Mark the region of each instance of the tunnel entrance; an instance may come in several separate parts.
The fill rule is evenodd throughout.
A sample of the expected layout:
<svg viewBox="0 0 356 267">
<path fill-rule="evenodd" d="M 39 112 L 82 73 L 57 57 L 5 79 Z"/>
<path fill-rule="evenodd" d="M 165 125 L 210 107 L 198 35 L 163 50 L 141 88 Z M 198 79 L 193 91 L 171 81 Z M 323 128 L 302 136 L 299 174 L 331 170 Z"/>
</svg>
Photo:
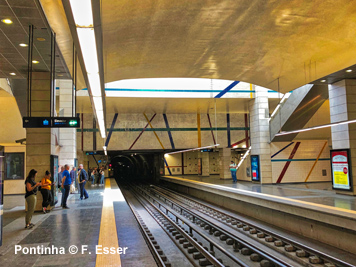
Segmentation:
<svg viewBox="0 0 356 267">
<path fill-rule="evenodd" d="M 113 151 L 109 151 L 108 154 L 110 161 L 109 166 L 110 172 L 109 170 L 110 175 L 117 180 L 142 181 L 149 182 L 153 182 L 157 176 L 157 171 L 160 167 L 159 159 L 163 157 L 162 153 L 145 151 L 146 152 L 131 152 Z"/>
</svg>

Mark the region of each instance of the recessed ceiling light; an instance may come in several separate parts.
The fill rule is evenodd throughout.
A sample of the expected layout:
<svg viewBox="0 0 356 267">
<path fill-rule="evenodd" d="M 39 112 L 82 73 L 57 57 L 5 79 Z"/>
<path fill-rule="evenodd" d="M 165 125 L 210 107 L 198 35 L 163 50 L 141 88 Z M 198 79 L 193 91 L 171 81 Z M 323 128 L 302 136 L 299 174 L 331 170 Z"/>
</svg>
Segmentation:
<svg viewBox="0 0 356 267">
<path fill-rule="evenodd" d="M 324 82 L 323 83 L 327 81 L 325 80 L 320 80 L 320 82 Z"/>
<path fill-rule="evenodd" d="M 39 41 L 45 41 L 47 39 L 43 38 L 40 37 L 36 39 Z"/>
<path fill-rule="evenodd" d="M 58 74 L 59 77 L 62 77 L 64 75 L 62 74 Z"/>
<path fill-rule="evenodd" d="M 11 19 L 2 19 L 1 21 L 6 24 L 12 24 L 13 23 Z"/>
<path fill-rule="evenodd" d="M 23 47 L 27 47 L 28 45 L 24 43 L 20 43 L 19 46 Z"/>
<path fill-rule="evenodd" d="M 13 72 L 8 74 L 11 74 L 9 75 L 15 76 L 17 74 Z"/>
<path fill-rule="evenodd" d="M 345 71 L 349 73 L 352 72 L 352 69 L 348 69 L 348 70 Z"/>
<path fill-rule="evenodd" d="M 32 63 L 34 64 L 38 64 L 40 62 L 36 60 L 33 60 Z"/>
</svg>

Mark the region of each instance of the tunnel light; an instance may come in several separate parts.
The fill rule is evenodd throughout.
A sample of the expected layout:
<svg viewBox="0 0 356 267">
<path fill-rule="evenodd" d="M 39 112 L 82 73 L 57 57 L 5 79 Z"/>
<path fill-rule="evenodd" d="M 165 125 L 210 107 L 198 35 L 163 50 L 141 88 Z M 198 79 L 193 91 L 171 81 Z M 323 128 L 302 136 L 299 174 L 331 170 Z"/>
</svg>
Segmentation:
<svg viewBox="0 0 356 267">
<path fill-rule="evenodd" d="M 92 9 L 91 0 L 70 0 L 70 3 L 75 23 L 77 27 L 93 27 L 93 18 L 92 13 L 93 15 Z"/>
<path fill-rule="evenodd" d="M 301 129 L 290 131 L 283 131 L 275 135 L 278 136 L 287 135 L 291 134 L 304 132 L 313 130 L 325 128 L 341 125 L 349 124 L 354 123 L 356 123 L 356 120 L 348 120 L 350 121 L 345 121 L 333 123 L 322 125 L 312 127 Z"/>
<path fill-rule="evenodd" d="M 184 150 L 178 151 L 167 153 L 166 152 L 164 156 L 166 157 L 168 155 L 174 154 L 187 152 L 192 151 L 199 150 L 207 148 L 217 147 L 220 145 L 218 144 L 215 145 L 203 147 L 195 148 Z"/>
<path fill-rule="evenodd" d="M 7 18 L 5 19 L 0 20 L 5 24 L 11 24 L 14 22 L 10 19 Z"/>
</svg>

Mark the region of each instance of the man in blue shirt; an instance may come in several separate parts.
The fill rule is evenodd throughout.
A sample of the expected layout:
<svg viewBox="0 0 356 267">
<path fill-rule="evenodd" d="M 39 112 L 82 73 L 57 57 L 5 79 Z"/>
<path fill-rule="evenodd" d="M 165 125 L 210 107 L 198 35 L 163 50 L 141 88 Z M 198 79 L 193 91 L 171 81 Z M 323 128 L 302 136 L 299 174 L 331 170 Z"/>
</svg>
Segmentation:
<svg viewBox="0 0 356 267">
<path fill-rule="evenodd" d="M 64 188 L 64 196 L 62 204 L 62 207 L 65 209 L 69 209 L 69 207 L 67 205 L 67 199 L 69 195 L 70 190 L 70 186 L 72 182 L 71 177 L 69 171 L 70 168 L 69 165 L 66 164 L 64 167 L 65 169 L 62 174 L 63 178 L 62 179 L 62 188 Z"/>
</svg>

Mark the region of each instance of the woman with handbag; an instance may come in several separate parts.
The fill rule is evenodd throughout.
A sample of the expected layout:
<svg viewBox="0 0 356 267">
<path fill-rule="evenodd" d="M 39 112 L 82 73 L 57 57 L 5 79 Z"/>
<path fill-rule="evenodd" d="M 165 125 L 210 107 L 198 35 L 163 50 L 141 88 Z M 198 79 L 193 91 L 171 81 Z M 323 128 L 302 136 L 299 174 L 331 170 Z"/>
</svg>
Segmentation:
<svg viewBox="0 0 356 267">
<path fill-rule="evenodd" d="M 34 181 L 37 175 L 37 171 L 33 169 L 32 169 L 27 177 L 25 181 L 25 188 L 26 192 L 25 197 L 27 205 L 27 210 L 25 220 L 26 224 L 25 229 L 30 229 L 35 226 L 31 221 L 35 208 L 35 206 L 37 202 L 37 198 L 36 193 L 37 195 L 38 187 L 42 185 L 41 184 L 40 182 L 37 183 Z"/>
</svg>

